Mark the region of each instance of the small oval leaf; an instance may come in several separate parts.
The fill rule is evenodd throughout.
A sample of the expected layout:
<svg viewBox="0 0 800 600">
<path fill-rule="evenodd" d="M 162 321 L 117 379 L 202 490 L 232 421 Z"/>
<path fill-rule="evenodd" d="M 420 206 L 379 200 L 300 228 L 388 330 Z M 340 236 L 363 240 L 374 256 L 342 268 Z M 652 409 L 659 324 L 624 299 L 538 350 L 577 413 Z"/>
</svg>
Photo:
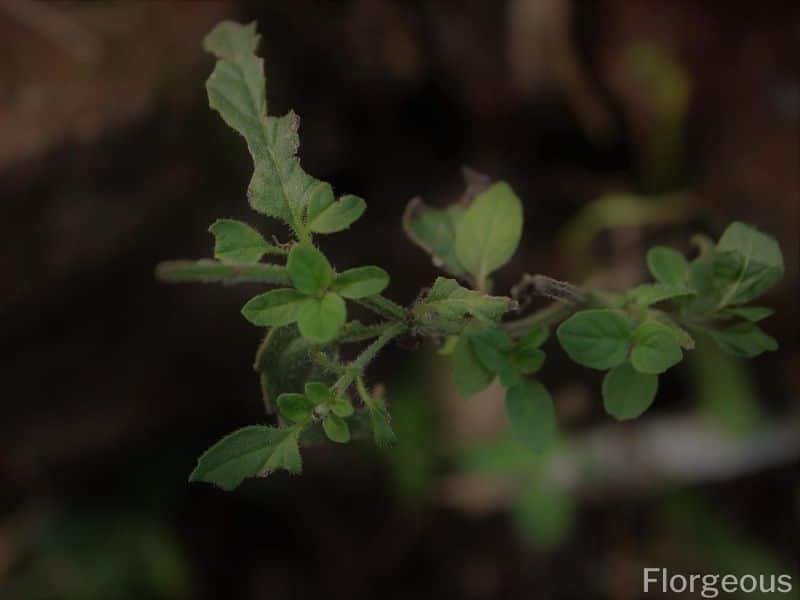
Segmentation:
<svg viewBox="0 0 800 600">
<path fill-rule="evenodd" d="M 283 326 L 294 322 L 297 318 L 299 309 L 307 298 L 295 290 L 287 287 L 267 292 L 253 298 L 244 305 L 241 312 L 246 319 L 257 326 Z"/>
</svg>

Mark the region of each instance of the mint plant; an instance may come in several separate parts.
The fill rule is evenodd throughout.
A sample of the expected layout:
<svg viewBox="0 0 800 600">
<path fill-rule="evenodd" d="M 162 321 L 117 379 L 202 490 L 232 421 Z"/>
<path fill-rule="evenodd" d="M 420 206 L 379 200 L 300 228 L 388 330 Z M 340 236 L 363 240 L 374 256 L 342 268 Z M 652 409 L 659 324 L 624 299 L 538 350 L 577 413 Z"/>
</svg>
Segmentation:
<svg viewBox="0 0 800 600">
<path fill-rule="evenodd" d="M 204 47 L 218 59 L 206 86 L 211 107 L 246 140 L 255 168 L 246 194 L 253 210 L 285 224 L 290 236 L 285 242 L 268 241 L 251 225 L 228 219 L 217 220 L 209 229 L 215 240 L 214 260 L 163 262 L 156 273 L 165 282 L 255 282 L 274 287 L 246 302 L 241 314 L 254 325 L 267 330 L 255 358 L 267 412 L 276 424 L 247 426 L 221 439 L 201 456 L 189 480 L 209 482 L 229 491 L 251 476 L 263 476 L 280 469 L 295 473 L 301 472 L 300 446 L 326 439 L 340 444 L 368 434 L 382 447 L 395 440 L 387 404 L 378 389 L 367 386 L 366 370 L 383 348 L 400 336 L 432 340 L 451 361 L 455 389 L 465 397 L 481 392 L 497 379 L 506 390 L 506 405 L 513 438 L 536 453 L 549 446 L 557 431 L 553 398 L 537 377 L 547 358 L 543 346 L 555 326 L 558 342 L 570 358 L 582 366 L 606 372 L 601 389 L 605 410 L 618 421 L 636 418 L 651 405 L 657 392 L 659 375 L 678 364 L 694 346 L 694 335 L 710 335 L 723 350 L 749 359 L 778 346 L 757 324 L 773 312 L 768 308 L 748 305 L 779 281 L 785 267 L 775 239 L 738 221 L 730 225 L 716 244 L 704 235 L 693 238 L 700 253 L 690 261 L 674 248 L 656 247 L 647 252 L 646 263 L 655 281 L 621 292 L 585 289 L 541 275 L 525 275 L 508 295 L 494 295 L 492 274 L 506 264 L 516 252 L 523 230 L 523 204 L 507 182 L 493 183 L 467 170 L 467 189 L 461 201 L 439 210 L 414 199 L 406 211 L 402 224 L 411 241 L 427 252 L 448 277 L 439 277 L 409 306 L 402 306 L 382 295 L 391 281 L 388 273 L 376 265 L 337 270 L 315 243 L 315 236 L 346 231 L 365 212 L 366 201 L 350 194 L 336 198 L 332 186 L 305 173 L 297 156 L 299 119 L 292 111 L 281 117 L 268 115 L 263 60 L 255 54 L 259 41 L 255 26 L 223 21 L 206 37 Z M 348 318 L 348 303 L 358 303 L 376 316 L 369 324 Z M 555 300 L 541 310 L 524 315 L 528 299 L 537 293 Z M 351 361 L 341 359 L 346 345 L 360 350 Z"/>
</svg>

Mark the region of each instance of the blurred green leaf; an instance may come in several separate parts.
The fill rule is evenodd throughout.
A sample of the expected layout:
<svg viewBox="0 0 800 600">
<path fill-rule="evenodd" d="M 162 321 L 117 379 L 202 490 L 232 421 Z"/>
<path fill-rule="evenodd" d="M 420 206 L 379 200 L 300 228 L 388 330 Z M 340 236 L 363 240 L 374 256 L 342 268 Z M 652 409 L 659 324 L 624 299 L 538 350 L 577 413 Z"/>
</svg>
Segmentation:
<svg viewBox="0 0 800 600">
<path fill-rule="evenodd" d="M 410 202 L 403 216 L 403 227 L 408 237 L 418 246 L 431 255 L 435 265 L 444 269 L 454 275 L 464 278 L 469 277 L 468 273 L 457 257 L 455 246 L 456 230 L 466 210 L 462 205 L 452 205 L 442 209 L 431 208 L 425 204 L 418 198 Z"/>
<path fill-rule="evenodd" d="M 637 418 L 649 408 L 655 397 L 658 385 L 658 375 L 641 373 L 635 370 L 630 363 L 626 362 L 609 371 L 604 378 L 602 385 L 602 394 L 604 402 L 604 407 L 608 414 L 621 421 Z"/>
<path fill-rule="evenodd" d="M 568 537 L 574 529 L 576 508 L 574 500 L 567 494 L 560 491 L 553 485 L 535 479 L 526 483 L 525 487 L 517 500 L 512 513 L 517 529 L 524 539 L 537 548 L 544 550 L 550 550 L 565 542 Z"/>
<path fill-rule="evenodd" d="M 778 342 L 754 323 L 745 321 L 724 329 L 708 329 L 709 333 L 721 348 L 735 356 L 747 358 L 753 358 L 766 351 L 774 351 L 778 349 Z"/>
<path fill-rule="evenodd" d="M 666 285 L 680 288 L 685 287 L 687 282 L 688 262 L 683 254 L 671 248 L 658 246 L 650 249 L 647 254 L 646 259 L 649 270 L 655 279 L 659 282 Z"/>
<path fill-rule="evenodd" d="M 555 411 L 552 399 L 546 388 L 539 381 L 532 379 L 525 379 L 508 390 L 506 396 L 506 407 L 512 433 L 517 442 L 535 452 L 540 452 L 550 445 L 556 435 L 556 420 Z"/>
</svg>

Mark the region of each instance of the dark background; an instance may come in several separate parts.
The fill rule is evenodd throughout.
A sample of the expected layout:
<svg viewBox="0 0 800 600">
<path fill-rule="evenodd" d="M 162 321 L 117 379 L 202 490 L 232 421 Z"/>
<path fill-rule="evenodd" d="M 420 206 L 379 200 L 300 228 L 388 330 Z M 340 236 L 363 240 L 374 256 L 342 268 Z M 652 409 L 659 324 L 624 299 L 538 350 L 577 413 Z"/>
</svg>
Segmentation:
<svg viewBox="0 0 800 600">
<path fill-rule="evenodd" d="M 677 573 L 794 573 L 798 590 L 800 357 L 797 335 L 800 81 L 800 13 L 795 2 L 697 2 L 600 0 L 256 2 L 37 2 L 4 0 L 0 4 L 0 220 L 2 227 L 0 310 L 2 417 L 0 421 L 0 597 L 4 598 L 640 598 L 642 566 L 663 566 Z M 654 408 L 638 422 L 616 425 L 602 412 L 597 375 L 569 364 L 551 341 L 544 380 L 553 392 L 565 439 L 578 445 L 594 439 L 586 455 L 554 449 L 556 469 L 537 466 L 508 443 L 498 389 L 465 403 L 454 396 L 446 364 L 429 349 L 414 353 L 391 347 L 373 366 L 372 380 L 385 382 L 400 443 L 383 453 L 368 446 L 307 448 L 303 475 L 248 482 L 233 494 L 185 482 L 200 452 L 235 427 L 265 421 L 251 358 L 261 335 L 238 312 L 257 287 L 170 286 L 154 281 L 158 260 L 211 256 L 210 222 L 219 217 L 243 218 L 266 233 L 285 233 L 247 208 L 244 194 L 252 167 L 243 142 L 208 108 L 203 85 L 213 62 L 201 49 L 202 37 L 222 18 L 258 21 L 267 65 L 270 113 L 294 109 L 302 118 L 300 152 L 306 171 L 368 201 L 367 213 L 349 232 L 327 237 L 322 244 L 338 266 L 379 264 L 393 275 L 387 296 L 408 303 L 437 275 L 427 256 L 403 238 L 400 220 L 405 203 L 416 194 L 437 205 L 459 197 L 462 164 L 511 183 L 525 203 L 526 223 L 521 250 L 496 279 L 504 293 L 526 271 L 579 281 L 596 269 L 621 268 L 641 280 L 643 251 L 655 242 L 690 251 L 689 238 L 697 230 L 718 236 L 731 219 L 747 221 L 778 237 L 788 273 L 764 301 L 778 311 L 764 326 L 782 349 L 744 365 L 703 346 L 664 379 Z M 615 213 L 594 202 L 607 194 L 632 194 L 646 210 Z"/>
</svg>

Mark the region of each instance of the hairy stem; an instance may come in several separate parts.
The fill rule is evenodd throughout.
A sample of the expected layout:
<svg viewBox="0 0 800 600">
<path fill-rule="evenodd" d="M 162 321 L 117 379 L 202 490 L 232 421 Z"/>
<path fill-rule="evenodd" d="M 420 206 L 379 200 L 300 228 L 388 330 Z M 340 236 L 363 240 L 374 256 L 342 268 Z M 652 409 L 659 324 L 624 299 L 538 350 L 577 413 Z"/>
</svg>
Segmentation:
<svg viewBox="0 0 800 600">
<path fill-rule="evenodd" d="M 233 284 L 250 282 L 280 285 L 291 285 L 287 269 L 281 265 L 266 264 L 222 263 L 216 260 L 205 259 L 196 261 L 186 260 L 164 261 L 156 267 L 156 277 L 162 281 L 172 283 L 195 282 Z"/>
<path fill-rule="evenodd" d="M 377 356 L 378 352 L 392 340 L 402 334 L 406 329 L 406 325 L 402 323 L 395 323 L 390 326 L 373 342 L 368 346 L 351 362 L 345 367 L 345 371 L 339 378 L 334 385 L 334 389 L 338 395 L 344 394 L 347 389 L 353 382 L 357 376 L 361 375 L 364 370 L 373 359 Z"/>
<path fill-rule="evenodd" d="M 406 316 L 406 309 L 393 301 L 381 295 L 376 295 L 354 300 L 359 304 L 386 318 L 397 321 L 403 321 Z"/>
</svg>

